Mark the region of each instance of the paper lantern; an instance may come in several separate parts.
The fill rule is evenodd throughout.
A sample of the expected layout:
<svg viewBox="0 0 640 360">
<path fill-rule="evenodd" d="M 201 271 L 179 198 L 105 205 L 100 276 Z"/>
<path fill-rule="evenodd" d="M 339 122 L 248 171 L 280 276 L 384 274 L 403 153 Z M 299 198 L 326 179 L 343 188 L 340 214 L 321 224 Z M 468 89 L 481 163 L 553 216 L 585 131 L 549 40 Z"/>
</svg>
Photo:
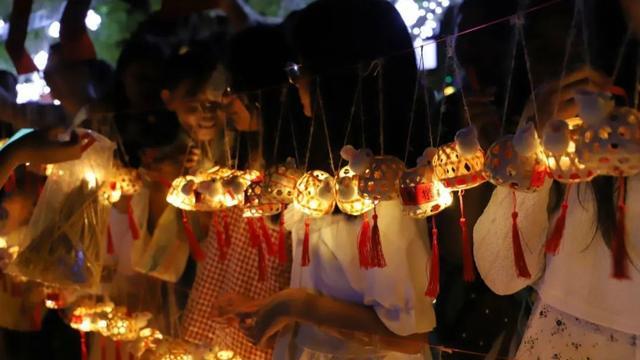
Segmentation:
<svg viewBox="0 0 640 360">
<path fill-rule="evenodd" d="M 68 304 L 65 293 L 59 288 L 45 286 L 43 290 L 44 292 L 44 299 L 45 307 L 49 309 L 61 309 L 67 306 Z"/>
<path fill-rule="evenodd" d="M 390 156 L 376 156 L 371 161 L 368 168 L 359 176 L 358 183 L 359 194 L 363 197 L 369 199 L 374 202 L 392 200 L 398 197 L 399 179 L 401 174 L 405 168 L 404 163 L 396 157 Z"/>
<path fill-rule="evenodd" d="M 334 192 L 335 182 L 332 176 L 323 171 L 318 170 L 314 170 L 307 173 L 300 178 L 296 184 L 296 191 L 294 197 L 294 206 L 306 215 L 310 217 L 320 217 L 329 214 L 333 211 L 335 204 L 335 199 Z"/>
<path fill-rule="evenodd" d="M 408 215 L 414 218 L 425 218 L 436 214 L 450 206 L 453 200 L 452 196 L 449 190 L 444 187 L 441 182 L 435 179 L 433 175 L 433 169 L 429 166 L 422 165 L 411 169 L 405 170 L 402 174 L 400 180 L 400 194 L 403 206 L 403 211 Z"/>
<path fill-rule="evenodd" d="M 178 339 L 164 338 L 158 344 L 150 357 L 151 360 L 192 360 L 200 358 L 197 350 L 194 345 Z"/>
<path fill-rule="evenodd" d="M 99 330 L 103 336 L 107 336 L 116 341 L 132 341 L 137 339 L 141 329 L 145 328 L 152 314 L 147 313 L 135 313 L 129 316 L 125 308 L 117 308 L 111 312 L 103 325 L 101 325 Z"/>
<path fill-rule="evenodd" d="M 94 332 L 99 331 L 105 327 L 104 321 L 114 309 L 114 304 L 108 301 L 103 303 L 87 304 L 77 307 L 73 310 L 71 318 L 70 326 L 75 329 L 82 332 Z"/>
<path fill-rule="evenodd" d="M 205 355 L 204 360 L 241 360 L 241 358 L 232 350 L 225 346 L 220 346 L 215 348 Z"/>
<path fill-rule="evenodd" d="M 439 147 L 436 155 L 433 160 L 434 171 L 437 179 L 439 179 L 446 188 L 453 191 L 469 189 L 479 185 L 486 181 L 484 174 L 484 152 L 479 148 L 472 154 L 468 155 L 464 155 L 458 150 L 455 141 Z"/>
<path fill-rule="evenodd" d="M 245 217 L 258 217 L 275 215 L 281 212 L 283 207 L 282 204 L 273 197 L 269 196 L 264 189 L 264 183 L 257 181 L 250 184 L 245 190 L 244 198 L 243 215 Z"/>
<path fill-rule="evenodd" d="M 354 173 L 349 166 L 346 166 L 341 169 L 336 180 L 336 202 L 340 210 L 345 213 L 356 216 L 363 214 L 373 209 L 375 205 L 372 199 L 361 196 L 358 191 L 359 176 Z"/>
<path fill-rule="evenodd" d="M 557 119 L 549 121 L 545 126 L 542 143 L 547 161 L 548 170 L 553 179 L 566 184 L 570 184 L 589 181 L 598 174 L 596 170 L 586 166 L 580 160 L 576 151 L 576 144 L 581 141 L 581 132 L 582 120 L 577 117 L 564 120 Z"/>
<path fill-rule="evenodd" d="M 518 147 L 518 142 L 514 143 L 515 138 L 517 142 L 518 137 L 513 135 L 507 135 L 502 137 L 491 146 L 487 152 L 485 159 L 485 167 L 487 179 L 496 186 L 505 186 L 517 191 L 526 192 L 533 192 L 539 189 L 544 183 L 547 173 L 546 159 L 543 150 L 535 133 L 535 129 L 531 125 L 522 128 L 531 135 L 524 135 L 530 138 L 525 141 L 529 142 L 523 150 L 522 144 Z"/>
<path fill-rule="evenodd" d="M 580 160 L 587 168 L 592 169 L 602 175 L 617 176 L 631 176 L 640 172 L 640 114 L 634 109 L 627 107 L 618 107 L 609 111 L 604 118 L 587 121 L 588 117 L 581 114 L 585 123 L 580 129 L 580 140 L 576 145 L 576 151 Z"/>
<path fill-rule="evenodd" d="M 274 166 L 266 172 L 264 183 L 264 189 L 268 194 L 279 202 L 285 204 L 289 204 L 293 202 L 297 182 L 304 174 L 301 170 L 297 169 L 293 160 L 289 159 L 287 163 Z"/>
<path fill-rule="evenodd" d="M 135 354 L 137 357 L 141 357 L 147 351 L 156 349 L 160 341 L 164 338 L 161 332 L 155 329 L 149 328 L 145 328 L 139 331 L 139 335 L 134 347 Z"/>
<path fill-rule="evenodd" d="M 110 180 L 105 182 L 101 187 L 99 192 L 100 198 L 104 200 L 108 204 L 112 204 L 120 200 L 121 196 L 132 196 L 139 192 L 143 186 L 142 178 L 136 169 L 120 167 L 114 170 L 114 174 Z"/>
</svg>

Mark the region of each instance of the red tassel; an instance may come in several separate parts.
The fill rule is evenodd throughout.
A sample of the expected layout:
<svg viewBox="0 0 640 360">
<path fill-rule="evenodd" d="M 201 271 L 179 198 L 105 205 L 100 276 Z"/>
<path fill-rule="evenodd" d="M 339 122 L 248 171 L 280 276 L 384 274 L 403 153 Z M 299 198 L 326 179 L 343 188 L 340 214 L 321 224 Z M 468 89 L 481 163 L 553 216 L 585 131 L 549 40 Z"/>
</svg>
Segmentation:
<svg viewBox="0 0 640 360">
<path fill-rule="evenodd" d="M 286 264 L 287 260 L 286 232 L 285 225 L 284 214 L 281 214 L 279 222 L 278 243 L 278 262 L 282 265 Z"/>
<path fill-rule="evenodd" d="M 127 210 L 128 218 L 128 222 L 132 237 L 133 240 L 138 240 L 140 237 L 140 233 L 139 228 L 136 221 L 133 209 L 131 203 L 131 201 L 129 201 Z"/>
<path fill-rule="evenodd" d="M 107 360 L 106 347 L 106 341 L 105 337 L 101 336 L 100 337 L 100 348 L 101 360 Z"/>
<path fill-rule="evenodd" d="M 519 230 L 517 221 L 518 217 L 518 213 L 516 209 L 516 196 L 515 191 L 513 193 L 512 191 L 513 197 L 512 228 L 512 241 L 515 265 L 518 277 L 530 279 L 531 275 L 527 265 L 522 246 L 521 238 Z"/>
<path fill-rule="evenodd" d="M 439 256 L 438 235 L 438 231 L 436 226 L 435 217 L 432 216 L 432 230 L 431 261 L 429 273 L 429 278 L 427 287 L 424 295 L 435 299 L 439 293 Z"/>
<path fill-rule="evenodd" d="M 619 190 L 618 199 L 617 228 L 611 245 L 611 249 L 613 260 L 613 278 L 621 280 L 630 278 L 628 271 L 628 261 L 625 243 L 626 235 L 625 212 L 625 178 L 620 176 L 619 181 L 618 192 Z"/>
<path fill-rule="evenodd" d="M 568 197 L 571 189 L 571 185 L 569 184 L 566 189 L 561 207 L 561 211 L 555 223 L 551 234 L 546 243 L 545 248 L 545 252 L 548 254 L 555 255 L 558 253 L 561 240 L 563 236 L 565 226 L 568 207 Z"/>
<path fill-rule="evenodd" d="M 369 269 L 371 266 L 369 260 L 370 260 L 371 242 L 371 229 L 367 214 L 363 214 L 363 221 L 360 230 L 358 240 L 358 249 L 360 268 L 365 269 Z"/>
<path fill-rule="evenodd" d="M 265 252 L 263 246 L 259 243 L 256 249 L 258 254 L 258 282 L 262 282 L 266 280 L 267 270 L 267 265 Z"/>
<path fill-rule="evenodd" d="M 86 333 L 84 332 L 80 332 L 81 348 L 81 352 L 82 360 L 87 360 L 88 358 L 87 346 L 86 341 Z"/>
<path fill-rule="evenodd" d="M 464 216 L 464 207 L 463 200 L 464 190 L 458 192 L 461 216 L 459 220 L 459 225 L 461 229 L 462 244 L 463 258 L 463 277 L 466 282 L 473 282 L 475 279 L 475 272 L 474 268 L 472 246 L 468 234 L 467 224 L 466 219 Z"/>
<path fill-rule="evenodd" d="M 255 224 L 254 219 L 250 217 L 247 217 L 246 220 L 249 236 L 251 246 L 255 248 L 259 246 L 260 244 L 260 236 Z"/>
<path fill-rule="evenodd" d="M 182 220 L 183 226 L 190 248 L 192 257 L 196 262 L 200 262 L 205 259 L 205 255 L 192 229 L 187 216 L 186 211 L 182 210 Z"/>
<path fill-rule="evenodd" d="M 223 262 L 227 259 L 227 246 L 223 227 L 220 223 L 217 212 L 212 213 L 212 222 L 213 228 L 215 232 L 217 246 L 218 248 L 218 259 Z"/>
<path fill-rule="evenodd" d="M 301 260 L 301 266 L 304 267 L 308 266 L 310 263 L 310 256 L 309 252 L 310 242 L 310 219 L 306 218 L 304 223 L 305 229 L 304 237 L 303 242 L 303 246 Z"/>
<path fill-rule="evenodd" d="M 226 211 L 222 211 L 223 225 L 224 229 L 225 247 L 228 253 L 228 251 L 231 245 L 230 224 L 228 213 Z"/>
<path fill-rule="evenodd" d="M 135 360 L 135 355 L 133 353 L 129 352 L 129 360 Z"/>
<path fill-rule="evenodd" d="M 276 254 L 275 252 L 276 250 L 272 241 L 271 235 L 265 220 L 264 217 L 260 217 L 258 220 L 259 225 L 261 230 L 263 239 L 266 249 L 268 255 L 271 256 L 275 256 Z"/>
<path fill-rule="evenodd" d="M 115 252 L 114 248 L 114 244 L 112 235 L 110 227 L 110 224 L 108 224 L 107 227 L 107 252 L 109 255 L 113 255 Z"/>
<path fill-rule="evenodd" d="M 380 238 L 380 231 L 378 225 L 378 215 L 374 206 L 374 213 L 372 217 L 373 221 L 373 225 L 371 229 L 371 245 L 369 253 L 369 264 L 370 268 L 382 268 L 386 267 L 386 262 L 383 251 Z"/>
<path fill-rule="evenodd" d="M 122 360 L 121 349 L 122 345 L 120 341 L 115 341 L 115 360 Z"/>
<path fill-rule="evenodd" d="M 253 218 L 248 217 L 246 220 L 249 236 L 251 246 L 256 249 L 258 256 L 258 281 L 264 281 L 266 278 L 266 262 L 264 250 L 261 243 L 260 234 L 256 225 Z"/>
</svg>

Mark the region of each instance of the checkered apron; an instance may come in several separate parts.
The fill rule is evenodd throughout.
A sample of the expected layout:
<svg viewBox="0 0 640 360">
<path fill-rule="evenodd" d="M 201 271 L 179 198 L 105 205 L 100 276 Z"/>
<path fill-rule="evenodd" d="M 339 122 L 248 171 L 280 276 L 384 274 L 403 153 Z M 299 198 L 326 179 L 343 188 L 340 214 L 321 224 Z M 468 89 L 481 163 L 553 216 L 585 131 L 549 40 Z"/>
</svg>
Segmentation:
<svg viewBox="0 0 640 360">
<path fill-rule="evenodd" d="M 243 360 L 264 359 L 271 359 L 271 351 L 266 351 L 253 346 L 236 326 L 223 325 L 211 319 L 212 307 L 218 297 L 225 294 L 234 293 L 254 299 L 265 298 L 289 286 L 290 272 L 290 262 L 280 266 L 277 257 L 266 256 L 267 272 L 265 281 L 259 281 L 258 250 L 251 244 L 247 222 L 242 216 L 242 208 L 236 207 L 225 211 L 225 214 L 217 213 L 212 216 L 226 217 L 229 224 L 229 235 L 231 242 L 225 261 L 220 261 L 219 256 L 220 250 L 215 229 L 216 219 L 212 220 L 209 235 L 202 247 L 207 256 L 203 263 L 199 265 L 195 281 L 183 317 L 181 333 L 185 340 L 210 346 L 225 345 L 238 354 Z M 273 244 L 277 247 L 278 229 L 267 224 Z M 287 254 L 291 253 L 289 248 Z"/>
</svg>

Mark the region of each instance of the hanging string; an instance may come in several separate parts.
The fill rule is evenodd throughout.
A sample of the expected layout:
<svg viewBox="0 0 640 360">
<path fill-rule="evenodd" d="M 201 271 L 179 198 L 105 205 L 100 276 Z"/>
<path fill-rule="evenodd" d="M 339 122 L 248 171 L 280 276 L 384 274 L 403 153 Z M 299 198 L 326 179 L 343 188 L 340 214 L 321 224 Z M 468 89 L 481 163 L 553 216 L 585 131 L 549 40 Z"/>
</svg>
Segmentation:
<svg viewBox="0 0 640 360">
<path fill-rule="evenodd" d="M 506 86 L 504 103 L 503 107 L 502 120 L 500 132 L 500 135 L 504 135 L 506 128 L 510 95 L 513 77 L 515 66 L 515 60 L 517 52 L 519 31 L 515 28 L 514 28 L 512 33 L 511 46 L 512 51 L 508 77 Z"/>
<path fill-rule="evenodd" d="M 402 161 L 406 164 L 408 157 L 411 139 L 413 124 L 415 116 L 415 107 L 416 107 L 418 91 L 420 83 L 420 75 L 416 73 L 416 78 L 413 96 L 411 110 L 410 118 L 405 148 L 404 161 Z M 423 46 L 420 49 L 420 60 L 418 68 L 418 72 L 423 66 Z"/>
<path fill-rule="evenodd" d="M 361 95 L 361 91 L 363 75 L 361 71 L 358 71 L 358 79 L 351 109 L 349 118 L 345 132 L 344 141 L 343 139 L 342 147 L 346 146 L 349 139 L 349 134 L 350 134 L 355 115 L 356 108 L 358 99 Z M 342 168 L 342 164 L 344 159 L 340 156 L 338 166 L 338 172 Z M 364 134 L 364 127 L 362 131 Z"/>
<path fill-rule="evenodd" d="M 233 164 L 234 164 L 233 168 L 238 170 L 239 162 L 240 151 L 241 135 L 238 133 L 236 133 L 235 150 L 235 156 Z"/>
<path fill-rule="evenodd" d="M 424 72 L 422 76 L 423 78 L 422 84 L 423 86 L 423 94 L 425 103 L 426 111 L 426 126 L 427 124 L 429 142 L 431 147 L 434 147 L 434 140 L 432 127 L 432 123 L 430 97 L 430 93 L 429 89 L 427 85 L 426 76 L 426 72 Z"/>
<path fill-rule="evenodd" d="M 612 80 L 615 82 L 616 79 L 620 69 L 626 48 L 631 36 L 632 32 L 632 30 L 630 26 L 629 26 L 626 34 L 619 50 L 618 53 L 614 69 L 612 76 Z"/>
<path fill-rule="evenodd" d="M 318 108 L 321 114 L 321 119 L 323 124 L 325 139 L 327 143 L 327 147 L 329 155 L 330 164 L 333 175 L 337 173 L 333 156 L 332 146 L 330 137 L 328 127 L 321 90 L 320 88 L 319 79 L 316 82 L 316 86 L 317 92 L 316 96 L 318 97 Z"/>
<path fill-rule="evenodd" d="M 364 102 L 363 89 L 361 86 L 360 90 L 359 99 L 359 107 L 361 124 L 361 133 L 362 141 L 361 146 L 362 148 L 366 148 L 366 136 L 365 132 L 366 124 L 364 108 Z M 364 78 L 365 73 L 364 75 L 362 75 Z"/>
<path fill-rule="evenodd" d="M 227 166 L 231 166 L 232 162 L 232 156 L 229 141 L 227 134 L 227 125 L 225 120 L 225 124 L 222 129 L 223 133 L 223 137 L 224 151 L 226 152 L 227 162 Z"/>
<path fill-rule="evenodd" d="M 378 96 L 379 118 L 379 131 L 380 151 L 380 155 L 384 155 L 384 109 L 385 111 L 384 102 L 384 59 L 377 60 L 378 67 L 377 71 L 378 79 Z"/>
<path fill-rule="evenodd" d="M 532 75 L 531 68 L 530 59 L 528 53 L 526 42 L 523 29 L 524 21 L 522 14 L 517 14 L 515 20 L 517 29 L 519 33 L 519 37 L 523 48 L 523 53 L 529 82 L 531 94 L 531 98 L 533 107 L 534 115 L 534 122 L 537 128 L 539 122 L 539 117 L 538 113 L 536 97 L 535 92 L 535 86 Z"/>
<path fill-rule="evenodd" d="M 564 56 L 561 69 L 560 80 L 565 79 L 568 64 L 568 60 L 570 55 L 573 42 L 575 35 L 577 23 L 578 15 L 578 2 L 581 0 L 577 0 L 575 4 L 574 13 L 566 43 Z M 558 81 L 557 92 L 556 90 L 557 97 L 555 101 L 554 108 L 553 117 L 556 118 L 559 109 L 559 105 L 561 100 L 559 96 L 562 88 L 562 81 Z"/>
<path fill-rule="evenodd" d="M 310 156 L 311 148 L 313 137 L 315 125 L 315 120 L 316 116 L 315 111 L 312 115 L 311 120 L 309 131 L 309 134 L 307 144 L 307 148 L 305 157 L 304 170 L 306 171 L 308 168 Z"/>
<path fill-rule="evenodd" d="M 464 91 L 464 87 L 461 74 L 461 70 L 455 53 L 455 37 L 447 38 L 447 56 L 451 56 L 453 64 L 455 82 L 459 85 L 459 88 L 463 106 L 465 117 L 467 121 L 468 125 L 472 125 L 470 117 L 470 112 L 467 103 Z"/>
<path fill-rule="evenodd" d="M 582 25 L 583 54 L 586 63 L 589 68 L 591 67 L 591 59 L 590 52 L 588 46 L 588 35 L 586 13 L 585 9 L 584 0 L 576 0 L 575 6 L 576 8 L 576 17 L 579 11 Z"/>
<path fill-rule="evenodd" d="M 273 153 L 271 158 L 273 163 L 277 161 L 277 154 L 279 145 L 281 130 L 282 125 L 287 105 L 288 86 L 284 86 L 281 90 L 280 103 L 281 106 L 277 124 L 274 145 Z"/>
<path fill-rule="evenodd" d="M 296 160 L 296 165 L 300 165 L 300 160 L 298 146 L 295 134 L 296 134 L 295 128 L 290 112 L 288 116 L 290 128 L 294 150 L 294 156 Z"/>
</svg>

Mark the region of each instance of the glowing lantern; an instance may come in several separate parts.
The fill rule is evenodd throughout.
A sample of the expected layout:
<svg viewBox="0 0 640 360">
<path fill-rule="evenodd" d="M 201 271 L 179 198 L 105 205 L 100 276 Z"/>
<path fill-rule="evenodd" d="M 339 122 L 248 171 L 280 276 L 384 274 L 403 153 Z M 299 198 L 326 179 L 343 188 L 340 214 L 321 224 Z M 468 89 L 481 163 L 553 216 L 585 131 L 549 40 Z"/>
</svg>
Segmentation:
<svg viewBox="0 0 640 360">
<path fill-rule="evenodd" d="M 296 192 L 294 198 L 294 206 L 306 215 L 310 217 L 320 217 L 329 214 L 333 211 L 335 204 L 334 188 L 335 184 L 333 177 L 324 171 L 314 170 L 307 173 L 300 178 L 296 184 Z"/>
<path fill-rule="evenodd" d="M 453 199 L 449 190 L 444 187 L 441 182 L 435 179 L 431 162 L 434 151 L 428 149 L 425 152 L 424 161 L 420 161 L 417 167 L 410 169 L 404 171 L 400 178 L 400 194 L 402 201 L 404 212 L 414 218 L 425 218 L 436 214 L 451 205 Z"/>
<path fill-rule="evenodd" d="M 141 357 L 146 351 L 151 350 L 155 350 L 157 347 L 159 342 L 163 339 L 163 335 L 158 330 L 150 328 L 145 328 L 140 330 L 137 342 L 135 344 L 135 353 L 137 357 Z"/>
<path fill-rule="evenodd" d="M 244 198 L 243 215 L 245 217 L 258 217 L 274 215 L 281 212 L 283 207 L 281 203 L 276 200 L 272 197 L 267 195 L 265 191 L 263 182 L 252 182 L 245 190 Z"/>
<path fill-rule="evenodd" d="M 108 204 L 113 204 L 120 200 L 121 196 L 132 196 L 139 192 L 142 188 L 143 184 L 141 176 L 136 169 L 120 167 L 114 171 L 114 174 L 110 181 L 104 183 L 100 190 L 100 198 L 104 200 Z"/>
<path fill-rule="evenodd" d="M 344 213 L 356 216 L 361 215 L 373 209 L 375 204 L 372 199 L 363 197 L 358 192 L 358 188 L 359 176 L 352 171 L 350 167 L 346 166 L 341 169 L 336 180 L 336 201 L 339 208 Z"/>
<path fill-rule="evenodd" d="M 212 350 L 205 355 L 205 360 L 242 360 L 233 350 L 228 349 L 228 347 L 222 346 L 221 347 L 217 347 Z"/>
<path fill-rule="evenodd" d="M 437 152 L 433 159 L 433 165 L 436 177 L 442 182 L 445 187 L 452 191 L 468 189 L 479 185 L 486 180 L 483 173 L 484 169 L 484 151 L 478 146 L 465 149 L 456 139 L 456 142 L 449 143 L 438 148 Z"/>
<path fill-rule="evenodd" d="M 589 168 L 581 162 L 576 152 L 576 144 L 581 141 L 580 137 L 582 122 L 581 118 L 571 118 L 564 120 L 551 120 L 545 126 L 543 134 L 543 146 L 547 160 L 548 171 L 555 180 L 563 183 L 570 184 L 589 181 L 598 174 L 595 169 Z"/>
<path fill-rule="evenodd" d="M 517 135 L 506 135 L 493 144 L 487 152 L 485 160 L 485 168 L 488 180 L 496 186 L 507 186 L 513 190 L 525 192 L 533 192 L 539 189 L 544 183 L 547 173 L 546 159 L 539 141 L 533 124 L 530 123 L 518 129 Z"/>
<path fill-rule="evenodd" d="M 583 92 L 576 97 L 580 106 L 580 116 L 583 120 L 584 124 L 580 132 L 580 141 L 576 145 L 576 150 L 579 158 L 586 167 L 594 170 L 603 175 L 618 176 L 631 176 L 640 172 L 640 114 L 634 109 L 627 107 L 616 107 L 613 101 L 608 94 L 604 94 Z"/>
<path fill-rule="evenodd" d="M 90 332 L 99 331 L 104 326 L 103 319 L 109 315 L 114 310 L 114 304 L 110 302 L 106 302 L 102 303 L 98 303 L 89 305 L 84 305 L 77 307 L 74 309 L 71 317 L 70 326 L 75 329 L 82 332 Z"/>
<path fill-rule="evenodd" d="M 117 308 L 110 313 L 105 323 L 100 326 L 100 331 L 102 335 L 110 337 L 115 341 L 132 341 L 137 339 L 141 330 L 146 326 L 151 316 L 149 313 L 135 313 L 129 316 L 124 308 Z"/>
<path fill-rule="evenodd" d="M 43 291 L 44 291 L 44 299 L 45 307 L 49 309 L 61 309 L 67 306 L 68 302 L 67 303 L 66 297 L 62 289 L 53 287 L 45 287 Z"/>
<path fill-rule="evenodd" d="M 293 202 L 296 188 L 297 181 L 303 176 L 303 172 L 296 168 L 294 160 L 290 158 L 285 164 L 277 165 L 269 169 L 266 173 L 264 183 L 264 190 L 272 197 L 281 203 L 285 204 L 289 204 Z"/>
<path fill-rule="evenodd" d="M 151 360 L 191 360 L 199 358 L 196 353 L 198 352 L 193 345 L 181 340 L 168 338 L 163 338 L 158 344 L 150 357 Z"/>
<path fill-rule="evenodd" d="M 359 176 L 358 185 L 359 193 L 365 198 L 370 199 L 375 202 L 381 201 L 392 200 L 398 197 L 399 178 L 405 167 L 402 161 L 392 156 L 377 156 L 372 159 L 368 168 Z"/>
</svg>

